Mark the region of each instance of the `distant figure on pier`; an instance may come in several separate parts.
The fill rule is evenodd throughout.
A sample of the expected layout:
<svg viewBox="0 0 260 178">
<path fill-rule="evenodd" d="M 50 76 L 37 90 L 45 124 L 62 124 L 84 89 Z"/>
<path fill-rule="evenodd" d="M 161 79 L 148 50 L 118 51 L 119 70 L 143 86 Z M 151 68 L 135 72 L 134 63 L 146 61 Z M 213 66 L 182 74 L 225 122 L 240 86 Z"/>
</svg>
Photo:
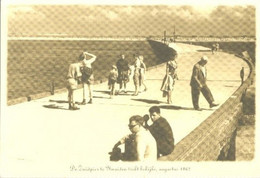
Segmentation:
<svg viewBox="0 0 260 178">
<path fill-rule="evenodd" d="M 117 80 L 118 76 L 118 71 L 116 66 L 114 65 L 113 64 L 111 71 L 110 69 L 108 80 L 108 84 L 110 91 L 110 98 L 114 98 L 113 97 L 115 94 L 115 84 Z"/>
<path fill-rule="evenodd" d="M 242 67 L 240 71 L 241 85 L 243 84 L 244 80 L 244 67 Z"/>
<path fill-rule="evenodd" d="M 218 53 L 220 46 L 219 48 L 219 43 L 216 43 L 216 50 Z"/>
<path fill-rule="evenodd" d="M 212 53 L 213 55 L 215 50 L 216 52 L 216 44 L 214 42 L 212 45 Z"/>
<path fill-rule="evenodd" d="M 177 64 L 176 59 L 178 55 L 177 54 L 173 54 L 170 56 L 170 60 L 167 62 L 166 67 L 166 74 L 163 80 L 161 88 L 161 91 L 163 91 L 163 95 L 164 97 L 167 96 L 167 103 L 170 104 L 172 103 L 172 93 L 174 86 L 176 78 L 177 80 L 178 78 L 177 73 L 176 68 L 177 70 Z"/>
<path fill-rule="evenodd" d="M 147 88 L 144 82 L 145 78 L 146 66 L 144 62 L 143 61 L 143 56 L 135 56 L 134 71 L 133 79 L 135 87 L 135 91 L 133 95 L 136 96 L 137 96 L 140 91 L 142 84 L 144 87 L 144 91 L 148 90 L 147 89 Z"/>
<path fill-rule="evenodd" d="M 132 133 L 124 137 L 115 144 L 112 153 L 110 153 L 112 157 L 113 156 L 113 152 L 117 152 L 117 156 L 121 154 L 118 154 L 118 146 L 122 144 L 125 144 L 125 151 L 121 156 L 123 157 L 119 158 L 124 161 L 156 161 L 157 159 L 157 150 L 156 141 L 149 131 L 144 126 L 144 122 L 145 122 L 144 118 L 138 115 L 134 115 L 129 119 L 129 123 L 128 127 Z"/>
<path fill-rule="evenodd" d="M 87 88 L 86 85 L 88 86 L 89 94 L 90 101 L 87 103 L 92 104 L 93 94 L 92 90 L 92 86 L 94 82 L 94 76 L 92 66 L 91 64 L 96 60 L 96 56 L 92 54 L 87 52 L 83 52 L 80 56 L 79 58 L 82 59 L 82 64 L 81 69 L 82 75 L 83 93 L 83 100 L 81 104 L 84 105 L 86 104 L 86 92 Z M 92 58 L 88 59 L 88 57 L 89 56 Z"/>
<path fill-rule="evenodd" d="M 164 156 L 172 153 L 174 149 L 174 139 L 172 129 L 170 125 L 166 119 L 161 116 L 160 109 L 158 106 L 152 106 L 149 110 L 150 117 L 153 123 L 152 125 L 148 126 L 149 115 L 145 115 L 144 118 L 145 122 L 145 126 L 151 133 L 155 139 L 157 143 L 157 157 Z"/>
<path fill-rule="evenodd" d="M 120 86 L 119 87 L 119 91 L 118 93 L 122 92 L 123 89 L 121 88 L 124 88 L 124 93 L 127 93 L 126 89 L 126 85 L 128 81 L 129 83 L 129 77 L 130 71 L 129 67 L 128 62 L 125 58 L 125 56 L 123 53 L 121 56 L 121 59 L 118 60 L 116 65 L 118 70 L 118 82 Z"/>
<path fill-rule="evenodd" d="M 190 83 L 191 89 L 192 98 L 193 106 L 195 110 L 201 111 L 201 109 L 199 106 L 199 96 L 201 91 L 203 94 L 210 106 L 210 108 L 220 105 L 214 102 L 214 99 L 212 94 L 206 83 L 207 77 L 207 72 L 206 65 L 208 61 L 208 60 L 207 56 L 203 56 L 199 62 L 198 62 L 194 65 Z"/>
<path fill-rule="evenodd" d="M 78 85 L 78 81 L 79 83 L 81 80 L 82 75 L 80 69 L 80 68 L 82 64 L 82 59 L 79 59 L 79 62 L 77 63 L 70 64 L 67 76 L 67 82 L 68 96 L 69 110 L 76 110 L 80 109 L 76 106 L 74 99 L 74 90 L 77 89 Z"/>
<path fill-rule="evenodd" d="M 219 43 L 213 43 L 212 46 L 212 54 L 214 54 L 214 52 L 218 52 L 219 50 Z"/>
</svg>

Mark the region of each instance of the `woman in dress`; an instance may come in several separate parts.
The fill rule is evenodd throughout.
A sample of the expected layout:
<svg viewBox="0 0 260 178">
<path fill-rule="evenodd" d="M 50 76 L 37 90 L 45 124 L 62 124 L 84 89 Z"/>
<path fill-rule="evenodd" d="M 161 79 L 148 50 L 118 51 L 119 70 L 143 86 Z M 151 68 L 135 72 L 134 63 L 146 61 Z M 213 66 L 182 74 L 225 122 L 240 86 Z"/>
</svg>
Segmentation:
<svg viewBox="0 0 260 178">
<path fill-rule="evenodd" d="M 177 63 L 175 59 L 177 58 L 177 54 L 174 55 L 172 55 L 172 56 L 168 62 L 167 61 L 166 68 L 166 74 L 163 80 L 163 82 L 161 87 L 161 91 L 163 91 L 163 97 L 167 96 L 167 103 L 170 104 L 172 103 L 172 93 L 174 86 L 176 78 L 177 80 L 178 78 L 176 70 L 177 68 Z"/>
<path fill-rule="evenodd" d="M 147 91 L 147 87 L 145 83 L 144 84 L 146 71 L 146 66 L 143 60 L 145 58 L 143 56 L 139 56 L 140 62 L 141 62 L 141 66 L 139 67 L 141 67 L 140 74 L 140 81 L 141 85 L 145 86 L 144 87 L 144 91 Z"/>
<path fill-rule="evenodd" d="M 133 95 L 133 96 L 137 96 L 139 92 L 139 89 L 141 85 L 140 79 L 141 75 L 141 61 L 139 57 L 139 56 L 136 55 L 135 57 L 134 68 L 133 73 L 134 71 L 133 78 L 133 79 L 135 87 L 135 91 Z"/>
</svg>

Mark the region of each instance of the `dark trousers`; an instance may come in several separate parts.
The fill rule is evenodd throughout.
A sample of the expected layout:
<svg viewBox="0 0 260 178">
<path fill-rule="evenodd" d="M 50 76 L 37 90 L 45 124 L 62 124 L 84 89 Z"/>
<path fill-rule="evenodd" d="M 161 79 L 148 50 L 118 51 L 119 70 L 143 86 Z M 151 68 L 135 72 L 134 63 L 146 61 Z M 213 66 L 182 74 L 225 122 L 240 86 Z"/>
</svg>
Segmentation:
<svg viewBox="0 0 260 178">
<path fill-rule="evenodd" d="M 207 85 L 203 86 L 202 88 L 196 87 L 191 87 L 192 100 L 194 108 L 197 109 L 195 108 L 199 108 L 199 99 L 200 93 L 201 91 L 203 95 L 209 104 L 211 104 L 214 100 L 213 96 L 210 90 L 207 86 Z"/>
</svg>

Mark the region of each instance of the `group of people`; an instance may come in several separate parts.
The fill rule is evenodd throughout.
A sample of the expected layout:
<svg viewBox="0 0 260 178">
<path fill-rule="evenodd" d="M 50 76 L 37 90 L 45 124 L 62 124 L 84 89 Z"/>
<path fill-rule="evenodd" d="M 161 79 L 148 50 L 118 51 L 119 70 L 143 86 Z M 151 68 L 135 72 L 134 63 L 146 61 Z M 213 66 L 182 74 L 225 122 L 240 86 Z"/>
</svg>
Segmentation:
<svg viewBox="0 0 260 178">
<path fill-rule="evenodd" d="M 154 106 L 149 109 L 149 115 L 142 116 L 138 115 L 132 116 L 129 120 L 129 128 L 132 133 L 124 137 L 116 143 L 111 154 L 110 160 L 138 161 L 147 160 L 156 160 L 161 156 L 171 154 L 174 148 L 174 139 L 171 127 L 167 120 L 160 115 L 160 109 L 158 106 Z M 80 104 L 86 104 L 86 89 L 89 88 L 89 97 L 90 99 L 88 103 L 92 103 L 92 85 L 94 81 L 93 70 L 91 64 L 96 60 L 96 56 L 87 52 L 83 52 L 79 57 L 78 62 L 70 65 L 67 77 L 68 99 L 70 111 L 79 109 L 76 105 L 73 97 L 74 91 L 77 87 L 79 81 L 83 84 L 83 100 Z M 119 92 L 123 92 L 126 93 L 126 85 L 129 81 L 129 77 L 133 70 L 133 79 L 135 86 L 134 96 L 138 95 L 140 88 L 143 84 L 146 92 L 147 88 L 144 82 L 146 67 L 142 56 L 135 55 L 134 57 L 135 61 L 132 70 L 126 59 L 125 61 L 125 55 L 122 54 L 120 59 L 117 61 L 116 65 L 112 65 L 111 71 L 109 72 L 108 83 L 111 89 L 110 94 L 111 97 L 115 95 L 115 84 L 119 82 Z M 207 79 L 207 72 L 206 65 L 208 61 L 208 56 L 202 56 L 200 60 L 193 67 L 192 74 L 190 82 L 192 99 L 193 106 L 195 110 L 201 111 L 199 104 L 199 96 L 201 92 L 208 102 L 210 108 L 218 106 L 215 102 L 212 94 L 206 83 Z M 170 105 L 172 102 L 172 93 L 175 81 L 178 80 L 176 59 L 178 55 L 176 54 L 171 55 L 166 65 L 166 73 L 162 82 L 161 89 L 163 96 L 167 96 L 167 101 Z M 125 144 L 125 152 L 121 154 L 121 149 L 117 147 L 122 144 Z M 151 117 L 152 125 L 147 124 Z"/>
<path fill-rule="evenodd" d="M 152 125 L 148 126 L 149 115 L 142 116 L 136 115 L 132 116 L 129 120 L 129 128 L 132 133 L 124 137 L 119 141 L 115 145 L 111 153 L 110 160 L 115 161 L 121 160 L 128 161 L 152 161 L 157 160 L 160 156 L 164 156 L 172 153 L 174 148 L 174 139 L 172 130 L 167 120 L 160 115 L 160 109 L 158 106 L 154 106 L 149 109 L 150 117 L 153 123 Z M 196 63 L 193 68 L 190 84 L 191 87 L 192 101 L 194 109 L 199 111 L 203 110 L 199 106 L 199 98 L 200 92 L 202 93 L 208 102 L 210 108 L 218 106 L 220 104 L 215 103 L 213 96 L 211 92 L 206 83 L 207 77 L 207 72 L 206 65 L 208 61 L 207 56 L 202 56 L 199 62 Z M 166 96 L 167 94 L 167 99 L 168 103 L 171 103 L 171 92 L 172 92 L 175 80 L 179 78 L 178 77 L 176 72 L 177 66 L 176 60 L 177 55 L 175 55 L 166 63 L 166 74 L 163 80 L 161 89 Z M 125 152 L 121 154 L 121 149 L 117 147 L 122 144 L 125 144 Z"/>
<path fill-rule="evenodd" d="M 92 86 L 94 82 L 94 78 L 92 66 L 91 64 L 96 60 L 96 56 L 92 54 L 87 52 L 84 52 L 80 54 L 80 55 L 77 63 L 70 64 L 67 76 L 67 82 L 68 96 L 69 110 L 76 110 L 80 109 L 76 106 L 74 99 L 74 92 L 77 88 L 79 83 L 81 82 L 83 86 L 83 100 L 80 104 L 85 105 L 86 103 L 86 91 L 88 86 L 89 93 L 89 97 L 90 99 L 88 103 L 92 103 L 93 94 L 92 90 Z"/>
<path fill-rule="evenodd" d="M 131 134 L 125 136 L 121 139 L 114 145 L 113 150 L 110 154 L 110 160 L 113 161 L 123 160 L 124 161 L 156 161 L 159 157 L 167 155 L 172 153 L 174 149 L 174 139 L 172 129 L 170 125 L 166 119 L 161 116 L 160 112 L 160 108 L 157 106 L 152 106 L 149 110 L 149 115 L 147 114 L 143 116 L 137 115 L 130 117 L 128 126 Z M 121 153 L 121 148 L 117 148 L 124 143 L 125 152 Z M 152 124 L 148 126 L 148 121 L 151 117 Z"/>
<path fill-rule="evenodd" d="M 133 71 L 133 79 L 135 87 L 134 96 L 137 96 L 140 91 L 141 86 L 144 86 L 144 91 L 148 90 L 144 82 L 145 78 L 146 66 L 143 60 L 144 59 L 142 55 L 134 55 L 134 63 L 131 67 L 126 59 L 124 54 L 122 54 L 120 59 L 117 61 L 116 65 L 112 65 L 112 69 L 110 71 L 108 77 L 108 84 L 110 91 L 110 99 L 116 94 L 116 90 L 115 86 L 117 82 L 119 85 L 118 93 L 127 93 L 126 87 L 128 82 L 129 82 L 129 78 Z M 93 101 L 92 86 L 94 82 L 94 76 L 92 66 L 91 64 L 96 60 L 96 55 L 86 52 L 82 52 L 79 57 L 77 63 L 74 63 L 69 66 L 69 70 L 67 76 L 68 101 L 69 105 L 69 110 L 76 110 L 80 109 L 76 105 L 74 99 L 74 90 L 78 88 L 78 83 L 82 83 L 83 87 L 83 101 L 79 104 L 84 105 L 87 103 L 86 100 L 87 87 L 88 88 L 90 100 L 87 102 L 91 104 Z"/>
<path fill-rule="evenodd" d="M 94 78 L 93 71 L 91 64 L 96 60 L 96 56 L 92 54 L 87 52 L 83 52 L 79 57 L 79 61 L 70 65 L 69 70 L 67 77 L 68 98 L 69 106 L 69 110 L 75 110 L 80 109 L 76 106 L 73 95 L 75 89 L 77 89 L 78 82 L 82 82 L 83 86 L 83 100 L 80 104 L 85 105 L 86 103 L 86 99 L 87 87 L 89 91 L 89 97 L 90 99 L 88 103 L 92 103 L 93 97 L 92 90 L 92 86 L 94 82 Z M 143 55 L 134 55 L 135 62 L 134 62 L 132 70 L 123 53 L 120 59 L 117 61 L 116 65 L 113 65 L 108 77 L 108 83 L 110 91 L 110 97 L 112 98 L 115 94 L 115 84 L 119 82 L 119 89 L 118 93 L 122 92 L 126 93 L 126 86 L 129 81 L 129 77 L 131 74 L 131 70 L 133 73 L 133 79 L 135 87 L 134 96 L 137 96 L 140 91 L 141 86 L 144 86 L 144 92 L 147 88 L 144 82 L 145 78 L 146 66 L 143 60 Z M 195 64 L 193 68 L 190 84 L 191 88 L 192 101 L 194 109 L 200 111 L 202 110 L 199 106 L 199 96 L 201 92 L 208 102 L 210 107 L 211 108 L 219 105 L 215 102 L 212 94 L 206 83 L 207 77 L 207 72 L 206 65 L 208 61 L 208 56 L 203 56 L 200 61 Z M 172 103 L 172 93 L 174 86 L 176 80 L 178 80 L 177 69 L 177 65 L 176 58 L 178 57 L 177 53 L 171 55 L 166 65 L 166 73 L 161 86 L 161 91 L 163 92 L 163 96 L 166 97 L 167 95 L 167 103 L 170 104 Z"/>
<path fill-rule="evenodd" d="M 112 98 L 116 94 L 115 89 L 115 84 L 119 82 L 119 89 L 118 93 L 122 92 L 127 93 L 126 86 L 130 79 L 129 78 L 133 72 L 133 79 L 135 87 L 135 90 L 133 96 L 137 96 L 140 91 L 141 86 L 144 86 L 144 91 L 148 90 L 147 89 L 147 88 L 144 81 L 145 79 L 146 66 L 143 60 L 144 59 L 142 55 L 134 55 L 134 63 L 131 68 L 131 66 L 126 59 L 124 54 L 122 54 L 120 59 L 117 61 L 116 65 L 112 65 L 112 68 L 109 74 L 108 80 L 108 84 L 110 91 L 110 98 Z"/>
</svg>

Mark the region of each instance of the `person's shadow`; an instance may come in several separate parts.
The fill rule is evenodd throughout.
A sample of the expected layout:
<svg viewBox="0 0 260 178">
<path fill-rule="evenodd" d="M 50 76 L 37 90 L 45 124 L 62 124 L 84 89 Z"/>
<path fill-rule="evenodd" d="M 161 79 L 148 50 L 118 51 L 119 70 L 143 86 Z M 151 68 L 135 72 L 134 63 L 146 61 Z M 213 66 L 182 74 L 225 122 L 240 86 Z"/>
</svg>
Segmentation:
<svg viewBox="0 0 260 178">
<path fill-rule="evenodd" d="M 67 108 L 65 108 L 61 106 L 54 104 L 50 104 L 48 105 L 43 105 L 43 107 L 50 109 L 55 109 L 66 110 L 70 110 Z M 62 100 L 51 100 L 50 98 L 49 102 L 53 102 L 61 104 L 66 103 L 68 103 L 68 101 Z"/>
<path fill-rule="evenodd" d="M 160 105 L 159 108 L 163 109 L 178 110 L 194 110 L 194 108 L 185 107 L 172 105 Z"/>
<path fill-rule="evenodd" d="M 163 109 L 178 110 L 191 110 L 198 111 L 193 108 L 189 107 L 185 107 L 172 105 L 159 105 L 159 108 Z M 211 109 L 201 108 L 201 111 L 206 110 L 210 111 L 215 109 Z"/>
<path fill-rule="evenodd" d="M 148 104 L 158 104 L 163 103 L 161 101 L 148 99 L 130 99 L 136 101 L 144 102 Z"/>
<path fill-rule="evenodd" d="M 43 105 L 43 107 L 50 109 L 57 109 L 66 110 L 70 110 L 67 108 L 65 108 L 61 106 L 58 106 L 54 104 L 49 104 L 51 105 Z"/>
<path fill-rule="evenodd" d="M 211 52 L 213 50 L 209 49 L 205 49 L 201 50 L 197 50 L 197 52 Z"/>
<path fill-rule="evenodd" d="M 109 96 L 110 92 L 109 90 L 94 90 L 93 92 L 103 93 L 104 94 L 108 94 Z"/>
<path fill-rule="evenodd" d="M 127 91 L 126 93 L 124 92 L 120 92 L 120 94 L 117 90 L 115 93 L 115 95 L 119 95 L 124 96 L 124 95 L 127 96 L 133 95 L 131 94 L 135 92 L 131 91 Z M 94 92 L 96 92 L 108 95 L 110 94 L 110 90 L 94 90 Z"/>
<path fill-rule="evenodd" d="M 49 102 L 64 103 L 68 103 L 68 101 L 62 100 L 51 100 L 50 98 Z"/>
<path fill-rule="evenodd" d="M 166 102 L 158 101 L 159 100 L 144 99 L 133 99 L 131 100 L 137 101 L 144 102 L 148 104 L 154 104 L 158 105 L 159 108 L 164 109 L 179 110 L 195 110 L 192 108 L 184 107 L 180 106 L 170 105 L 159 105 Z"/>
</svg>

